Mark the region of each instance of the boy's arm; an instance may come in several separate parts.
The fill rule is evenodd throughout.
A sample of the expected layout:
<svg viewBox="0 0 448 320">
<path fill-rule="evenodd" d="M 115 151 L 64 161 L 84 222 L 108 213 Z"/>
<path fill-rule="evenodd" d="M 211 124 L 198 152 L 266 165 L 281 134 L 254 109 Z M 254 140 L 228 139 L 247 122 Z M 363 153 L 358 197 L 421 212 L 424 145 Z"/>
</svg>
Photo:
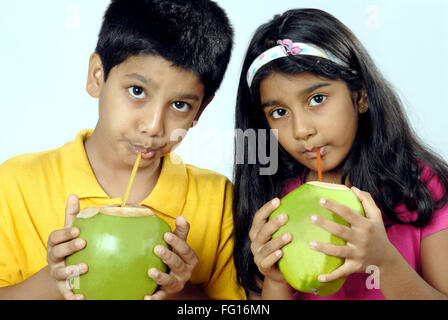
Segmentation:
<svg viewBox="0 0 448 320">
<path fill-rule="evenodd" d="M 201 290 L 195 285 L 188 281 L 185 285 L 183 290 L 177 294 L 169 298 L 172 300 L 210 300 L 210 298 Z"/>
<path fill-rule="evenodd" d="M 25 300 L 31 299 L 35 300 L 40 299 L 79 299 L 84 298 L 80 295 L 74 295 L 72 291 L 67 284 L 67 279 L 74 276 L 86 273 L 88 269 L 86 264 L 66 267 L 64 258 L 84 248 L 86 244 L 85 240 L 80 239 L 76 239 L 79 235 L 79 229 L 70 227 L 79 210 L 79 201 L 76 196 L 70 195 L 67 201 L 65 225 L 64 229 L 53 231 L 50 235 L 47 244 L 47 259 L 48 265 L 32 276 L 17 284 L 0 288 L 0 299 L 5 299 L 12 300 L 16 299 Z M 0 231 L 0 240 L 2 235 Z"/>
<path fill-rule="evenodd" d="M 29 278 L 22 282 L 18 284 L 7 287 L 0 288 L 0 300 L 30 300 L 53 299 L 64 299 L 57 287 L 54 285 L 50 273 L 50 269 L 48 265 Z"/>
</svg>

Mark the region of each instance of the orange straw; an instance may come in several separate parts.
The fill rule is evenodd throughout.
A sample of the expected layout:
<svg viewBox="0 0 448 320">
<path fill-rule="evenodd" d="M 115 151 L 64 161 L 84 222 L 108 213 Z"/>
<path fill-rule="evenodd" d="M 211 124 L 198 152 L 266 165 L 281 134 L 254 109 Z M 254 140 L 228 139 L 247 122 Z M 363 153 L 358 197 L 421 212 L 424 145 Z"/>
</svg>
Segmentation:
<svg viewBox="0 0 448 320">
<path fill-rule="evenodd" d="M 318 174 L 318 178 L 319 182 L 323 182 L 322 173 L 321 156 L 320 148 L 319 148 L 316 153 L 317 157 L 317 164 Z"/>
</svg>

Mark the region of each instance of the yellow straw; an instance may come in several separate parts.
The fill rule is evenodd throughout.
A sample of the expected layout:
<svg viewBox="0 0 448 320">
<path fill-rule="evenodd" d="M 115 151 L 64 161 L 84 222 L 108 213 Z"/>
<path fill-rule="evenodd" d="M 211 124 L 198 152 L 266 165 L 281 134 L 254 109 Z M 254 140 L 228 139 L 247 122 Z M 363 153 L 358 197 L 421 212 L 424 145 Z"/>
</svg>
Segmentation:
<svg viewBox="0 0 448 320">
<path fill-rule="evenodd" d="M 133 168 L 129 182 L 127 188 L 123 201 L 122 205 L 120 206 L 125 207 L 131 190 L 136 174 L 138 169 L 142 154 L 143 153 L 139 152 L 135 163 Z"/>
</svg>

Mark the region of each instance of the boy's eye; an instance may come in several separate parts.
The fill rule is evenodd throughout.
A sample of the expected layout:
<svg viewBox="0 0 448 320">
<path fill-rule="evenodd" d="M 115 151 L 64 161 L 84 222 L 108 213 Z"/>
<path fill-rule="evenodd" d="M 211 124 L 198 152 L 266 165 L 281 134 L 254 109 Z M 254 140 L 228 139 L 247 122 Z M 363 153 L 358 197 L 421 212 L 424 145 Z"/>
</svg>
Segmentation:
<svg viewBox="0 0 448 320">
<path fill-rule="evenodd" d="M 288 113 L 289 112 L 285 109 L 277 109 L 271 112 L 271 115 L 274 119 L 278 119 L 283 117 L 287 115 Z"/>
<path fill-rule="evenodd" d="M 132 97 L 136 98 L 137 99 L 144 99 L 146 97 L 144 89 L 140 87 L 136 86 L 131 86 L 128 90 Z"/>
<path fill-rule="evenodd" d="M 327 99 L 327 97 L 323 95 L 317 95 L 313 97 L 312 98 L 310 102 L 310 106 L 315 107 L 320 105 L 326 101 Z"/>
<path fill-rule="evenodd" d="M 172 106 L 176 111 L 183 112 L 187 112 L 191 107 L 188 103 L 180 101 L 177 101 L 173 103 Z"/>
</svg>

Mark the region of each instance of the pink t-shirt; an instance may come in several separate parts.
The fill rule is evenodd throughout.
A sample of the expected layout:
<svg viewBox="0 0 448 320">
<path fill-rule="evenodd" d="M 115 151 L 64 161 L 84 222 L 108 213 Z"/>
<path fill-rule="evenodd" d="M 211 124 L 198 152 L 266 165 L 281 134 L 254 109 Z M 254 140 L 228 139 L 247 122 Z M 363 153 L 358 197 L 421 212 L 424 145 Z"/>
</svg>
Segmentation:
<svg viewBox="0 0 448 320">
<path fill-rule="evenodd" d="M 422 274 L 420 256 L 420 249 L 422 239 L 444 229 L 448 229 L 448 205 L 445 205 L 442 209 L 436 210 L 429 224 L 421 229 L 410 225 L 393 224 L 383 213 L 383 219 L 389 240 L 397 249 L 406 260 L 412 268 L 416 270 L 421 277 Z M 336 294 L 325 297 L 321 297 L 313 294 L 309 294 L 296 291 L 294 295 L 294 299 L 307 300 L 380 300 L 385 298 L 382 294 L 380 289 L 369 289 L 366 284 L 366 280 L 370 275 L 366 273 L 356 273 L 349 276 L 341 289 Z M 435 200 L 439 200 L 442 196 L 444 191 L 438 180 L 427 166 L 425 166 L 421 175 L 421 180 L 427 184 L 429 190 Z M 415 220 L 417 216 L 417 212 L 408 212 L 404 204 L 397 206 L 396 210 L 401 220 L 406 222 Z M 303 178 L 297 178 L 286 183 L 283 192 L 283 196 L 289 193 L 301 185 Z"/>
</svg>

